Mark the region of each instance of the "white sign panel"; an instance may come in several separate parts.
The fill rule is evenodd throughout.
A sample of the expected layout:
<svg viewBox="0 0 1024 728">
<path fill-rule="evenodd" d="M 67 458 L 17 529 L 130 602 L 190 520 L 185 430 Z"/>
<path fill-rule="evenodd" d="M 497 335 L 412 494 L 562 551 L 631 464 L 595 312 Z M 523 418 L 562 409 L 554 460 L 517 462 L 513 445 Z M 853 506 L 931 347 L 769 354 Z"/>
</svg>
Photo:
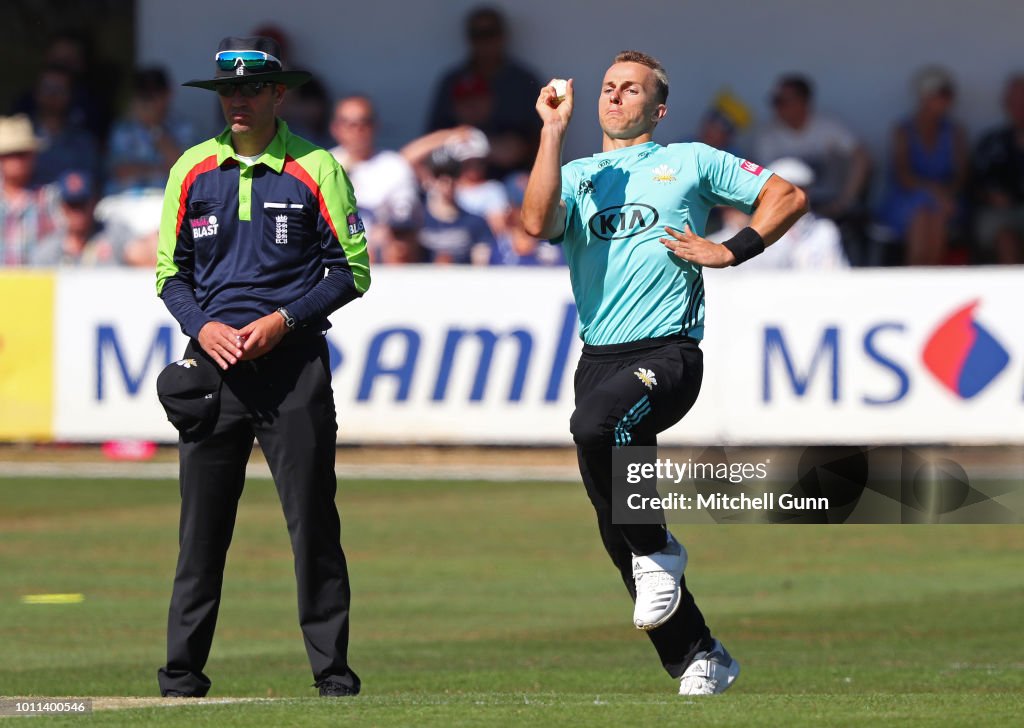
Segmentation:
<svg viewBox="0 0 1024 728">
<path fill-rule="evenodd" d="M 1024 442 L 1024 341 L 1020 336 L 1019 312 L 1024 310 L 1024 274 L 1015 270 L 854 271 L 834 274 L 744 273 L 736 269 L 706 272 L 708 304 L 704 386 L 693 411 L 659 440 L 671 444 Z M 569 444 L 568 421 L 573 408 L 572 378 L 581 345 L 566 271 L 529 269 L 376 268 L 369 293 L 336 313 L 329 333 L 341 443 L 458 443 Z M 91 441 L 124 437 L 175 440 L 154 394 L 159 369 L 182 353 L 186 341 L 154 292 L 152 275 L 143 271 L 73 271 L 58 274 L 55 429 L 57 439 Z"/>
<path fill-rule="evenodd" d="M 181 357 L 187 340 L 156 294 L 154 274 L 129 270 L 93 271 L 76 270 L 58 272 L 55 332 L 55 413 L 54 432 L 58 440 L 97 441 L 116 438 L 137 438 L 170 441 L 177 439 L 176 432 L 166 419 L 156 396 L 155 383 L 160 370 L 168 363 Z"/>
<path fill-rule="evenodd" d="M 569 442 L 568 422 L 572 409 L 572 376 L 581 346 L 567 272 L 524 268 L 511 270 L 379 267 L 366 297 L 347 306 L 332 316 L 331 345 L 341 351 L 342 363 L 336 370 L 334 384 L 340 419 L 340 440 L 350 442 L 487 442 L 498 443 Z"/>
<path fill-rule="evenodd" d="M 854 271 L 836 275 L 802 274 L 729 276 L 725 331 L 709 325 L 709 335 L 728 337 L 726 405 L 731 414 L 726 438 L 731 442 L 794 443 L 839 442 L 874 443 L 952 442 L 959 443 L 1024 442 L 1024 348 L 1020 319 L 1024 306 L 1024 278 L 1018 270 Z"/>
</svg>

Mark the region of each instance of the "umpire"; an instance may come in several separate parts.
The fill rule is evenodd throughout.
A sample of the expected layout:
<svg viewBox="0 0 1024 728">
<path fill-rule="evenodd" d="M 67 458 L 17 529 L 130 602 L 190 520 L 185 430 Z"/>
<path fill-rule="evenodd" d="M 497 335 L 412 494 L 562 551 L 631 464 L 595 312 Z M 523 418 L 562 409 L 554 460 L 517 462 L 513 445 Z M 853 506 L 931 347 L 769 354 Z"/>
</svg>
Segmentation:
<svg viewBox="0 0 1024 728">
<path fill-rule="evenodd" d="M 264 37 L 226 37 L 219 45 L 215 78 L 183 84 L 216 91 L 228 126 L 221 134 L 186 151 L 171 170 L 164 201 L 157 264 L 157 293 L 190 339 L 184 358 L 160 374 L 159 395 L 180 434 L 180 550 L 168 617 L 167 664 L 157 673 L 162 696 L 204 697 L 212 684 L 203 672 L 210 650 L 219 608 L 224 567 L 254 436 L 266 455 L 285 514 L 295 560 L 300 625 L 320 696 L 356 695 L 361 681 L 347 664 L 350 588 L 335 501 L 336 417 L 326 341 L 327 315 L 366 292 L 370 281 L 365 237 L 348 177 L 328 152 L 293 134 L 275 114 L 287 90 L 309 80 L 309 73 L 283 70 L 277 43 Z"/>
</svg>

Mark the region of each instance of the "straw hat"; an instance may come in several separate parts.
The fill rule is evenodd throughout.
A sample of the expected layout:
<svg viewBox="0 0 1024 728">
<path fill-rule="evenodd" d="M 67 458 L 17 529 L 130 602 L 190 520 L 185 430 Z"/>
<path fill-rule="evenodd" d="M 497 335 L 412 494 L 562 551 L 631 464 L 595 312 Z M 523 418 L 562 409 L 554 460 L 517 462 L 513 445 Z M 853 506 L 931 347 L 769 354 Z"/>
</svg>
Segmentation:
<svg viewBox="0 0 1024 728">
<path fill-rule="evenodd" d="M 41 140 L 35 136 L 31 121 L 27 115 L 20 114 L 15 116 L 5 117 L 0 117 L 0 156 L 19 153 L 38 151 L 41 147 Z"/>
</svg>

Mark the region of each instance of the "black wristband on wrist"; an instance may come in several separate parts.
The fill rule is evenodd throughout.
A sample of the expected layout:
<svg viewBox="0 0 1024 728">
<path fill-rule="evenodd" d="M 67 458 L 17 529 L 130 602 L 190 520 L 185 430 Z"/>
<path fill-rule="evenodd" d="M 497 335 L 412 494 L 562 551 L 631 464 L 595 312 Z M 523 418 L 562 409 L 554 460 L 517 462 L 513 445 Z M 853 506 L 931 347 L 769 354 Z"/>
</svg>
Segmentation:
<svg viewBox="0 0 1024 728">
<path fill-rule="evenodd" d="M 765 249 L 763 238 L 757 231 L 750 227 L 745 227 L 734 236 L 722 244 L 734 254 L 735 261 L 732 265 L 738 265 L 762 253 Z"/>
</svg>

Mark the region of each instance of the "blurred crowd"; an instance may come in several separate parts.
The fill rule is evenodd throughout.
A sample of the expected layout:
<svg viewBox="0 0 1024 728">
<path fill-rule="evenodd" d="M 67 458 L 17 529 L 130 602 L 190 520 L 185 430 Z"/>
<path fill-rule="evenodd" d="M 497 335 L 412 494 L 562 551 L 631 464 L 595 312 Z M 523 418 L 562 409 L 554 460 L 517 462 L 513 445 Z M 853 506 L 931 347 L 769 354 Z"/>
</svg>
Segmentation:
<svg viewBox="0 0 1024 728">
<path fill-rule="evenodd" d="M 873 159 L 852 127 L 816 108 L 814 81 L 801 73 L 779 77 L 770 94 L 771 114 L 758 125 L 752 108 L 726 88 L 713 98 L 691 138 L 659 141 L 699 141 L 760 163 L 807 190 L 813 210 L 776 245 L 745 269 L 786 268 L 824 269 L 876 265 L 1018 264 L 1024 262 L 1024 73 L 1006 79 L 1003 95 L 1004 121 L 972 140 L 956 117 L 957 83 L 948 70 L 935 66 L 920 69 L 910 81 L 916 109 L 894 125 L 886 159 Z M 543 79 L 509 54 L 507 19 L 494 8 L 477 8 L 465 17 L 466 57 L 438 80 L 423 135 L 396 151 L 377 147 L 380 121 L 372 98 L 361 93 L 334 100 L 317 78 L 287 94 L 281 113 L 293 131 L 330 150 L 351 177 L 366 227 L 372 261 L 391 264 L 564 265 L 561 248 L 525 234 L 518 216 L 540 129 L 534 106 Z M 172 88 L 165 70 L 151 66 L 135 70 L 130 101 L 121 116 L 114 117 L 115 102 L 90 68 L 87 44 L 73 35 L 61 35 L 46 48 L 41 72 L 0 122 L 0 266 L 113 265 L 154 266 L 163 189 L 171 165 L 186 148 L 218 132 L 217 128 L 198 130 L 171 112 Z M 709 238 L 725 239 L 748 222 L 740 212 L 723 208 L 709 222 Z M 288 59 L 288 38 L 275 26 L 263 26 L 252 34 L 274 36 Z"/>
</svg>

